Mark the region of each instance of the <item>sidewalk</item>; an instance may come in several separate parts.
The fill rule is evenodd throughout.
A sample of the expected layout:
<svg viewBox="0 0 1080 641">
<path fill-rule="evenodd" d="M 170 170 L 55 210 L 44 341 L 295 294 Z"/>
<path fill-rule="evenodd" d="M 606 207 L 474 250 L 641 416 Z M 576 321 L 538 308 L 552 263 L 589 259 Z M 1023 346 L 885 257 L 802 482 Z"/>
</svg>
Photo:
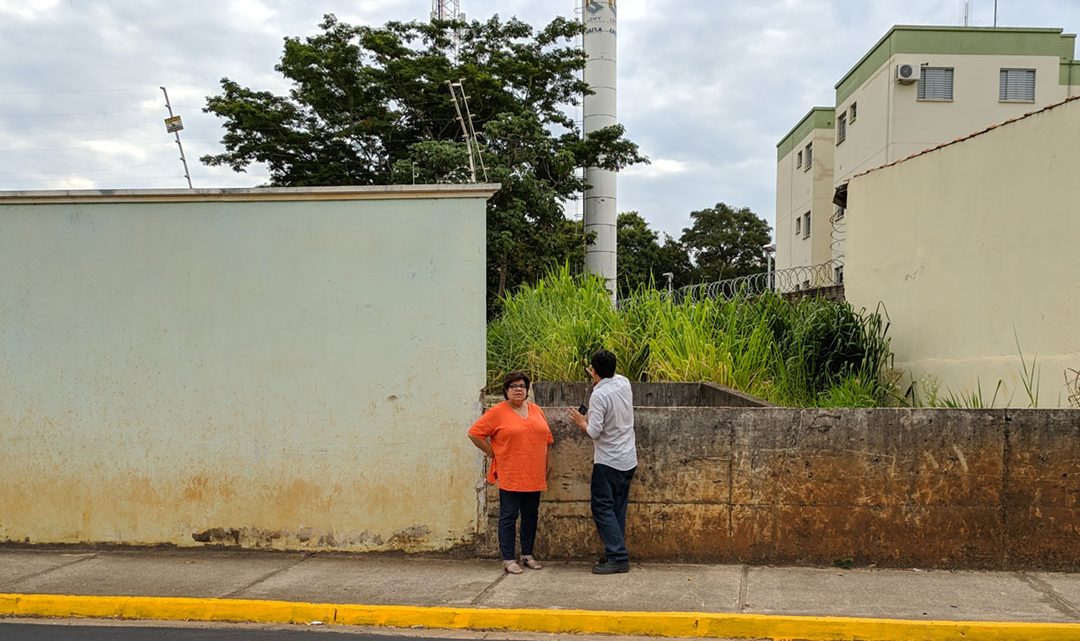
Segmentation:
<svg viewBox="0 0 1080 641">
<path fill-rule="evenodd" d="M 236 621 L 508 630 L 516 631 L 695 637 L 841 639 L 1080 639 L 1080 574 L 896 570 L 635 563 L 629 575 L 593 576 L 587 564 L 551 562 L 543 570 L 505 576 L 496 560 L 453 560 L 429 557 L 313 553 L 153 549 L 124 551 L 0 549 L 0 616 L 109 617 L 169 620 Z"/>
</svg>

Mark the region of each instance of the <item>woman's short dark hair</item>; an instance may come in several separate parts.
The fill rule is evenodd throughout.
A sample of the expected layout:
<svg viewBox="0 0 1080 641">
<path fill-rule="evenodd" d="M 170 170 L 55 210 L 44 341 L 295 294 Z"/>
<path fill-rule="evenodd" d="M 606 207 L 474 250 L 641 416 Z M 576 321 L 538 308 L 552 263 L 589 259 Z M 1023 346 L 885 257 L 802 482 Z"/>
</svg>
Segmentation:
<svg viewBox="0 0 1080 641">
<path fill-rule="evenodd" d="M 508 398 L 508 389 L 513 382 L 524 381 L 526 390 L 528 394 L 531 383 L 529 376 L 523 371 L 512 371 L 504 376 L 502 387 L 504 398 Z"/>
<path fill-rule="evenodd" d="M 594 372 L 602 379 L 614 377 L 616 369 L 616 357 L 612 352 L 605 350 L 600 350 L 592 355 L 590 363 Z"/>
</svg>

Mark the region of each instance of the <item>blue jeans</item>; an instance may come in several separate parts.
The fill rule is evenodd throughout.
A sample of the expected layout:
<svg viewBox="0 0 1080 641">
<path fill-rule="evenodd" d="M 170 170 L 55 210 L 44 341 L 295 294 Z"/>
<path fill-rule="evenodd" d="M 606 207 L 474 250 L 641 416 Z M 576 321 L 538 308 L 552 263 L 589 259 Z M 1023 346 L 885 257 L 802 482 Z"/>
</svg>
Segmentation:
<svg viewBox="0 0 1080 641">
<path fill-rule="evenodd" d="M 630 486 L 636 467 L 624 472 L 602 464 L 594 464 L 591 480 L 591 503 L 592 513 L 600 539 L 603 543 L 607 560 L 619 563 L 629 562 L 629 555 L 625 542 L 625 526 Z"/>
<path fill-rule="evenodd" d="M 520 511 L 521 525 L 520 539 L 522 556 L 532 555 L 536 534 L 541 491 L 523 492 L 510 491 L 499 489 L 500 509 L 498 532 L 500 553 L 504 561 L 516 560 L 515 554 L 516 522 Z"/>
</svg>

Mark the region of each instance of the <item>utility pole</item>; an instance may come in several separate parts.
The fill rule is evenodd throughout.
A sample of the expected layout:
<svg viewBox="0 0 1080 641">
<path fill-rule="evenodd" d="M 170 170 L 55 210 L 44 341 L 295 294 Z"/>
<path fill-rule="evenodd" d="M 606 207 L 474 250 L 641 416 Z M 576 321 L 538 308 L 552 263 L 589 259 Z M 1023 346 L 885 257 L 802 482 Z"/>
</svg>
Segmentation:
<svg viewBox="0 0 1080 641">
<path fill-rule="evenodd" d="M 178 132 L 184 128 L 180 116 L 175 116 L 173 113 L 166 88 L 161 86 L 165 99 L 165 103 L 169 116 L 165 121 L 166 129 L 167 133 L 174 133 L 176 142 L 178 146 L 186 180 L 190 189 L 193 189 L 192 183 L 180 137 Z"/>
</svg>

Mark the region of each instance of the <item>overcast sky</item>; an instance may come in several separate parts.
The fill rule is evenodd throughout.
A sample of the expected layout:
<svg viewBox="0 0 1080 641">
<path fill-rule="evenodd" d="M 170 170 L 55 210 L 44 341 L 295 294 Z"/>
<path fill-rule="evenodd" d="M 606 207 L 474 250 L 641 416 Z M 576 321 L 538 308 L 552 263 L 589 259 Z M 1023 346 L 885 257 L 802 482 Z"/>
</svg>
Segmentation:
<svg viewBox="0 0 1080 641">
<path fill-rule="evenodd" d="M 272 68 L 281 55 L 283 37 L 315 34 L 323 13 L 333 13 L 346 22 L 380 24 L 388 20 L 428 19 L 431 0 L 0 0 L 0 190 L 186 187 L 174 139 L 164 131 L 164 102 L 159 86 L 166 85 L 175 112 L 184 118 L 182 138 L 195 187 L 251 187 L 265 183 L 266 175 L 259 167 L 246 174 L 200 165 L 199 156 L 220 152 L 221 122 L 201 112 L 207 96 L 218 92 L 220 78 L 227 77 L 252 88 L 283 93 L 288 87 Z M 638 210 L 654 228 L 677 237 L 690 222 L 689 212 L 721 202 L 749 208 L 774 224 L 775 145 L 813 105 L 833 105 L 835 84 L 893 24 L 962 24 L 961 0 L 619 0 L 619 119 L 653 164 L 628 170 L 619 179 L 619 211 Z M 999 0 L 998 26 L 1058 27 L 1075 34 L 1080 27 L 1080 0 Z M 514 15 L 539 27 L 558 15 L 574 15 L 574 0 L 460 0 L 469 19 Z M 970 25 L 991 26 L 994 0 L 971 0 Z M 580 206 L 572 205 L 570 215 L 580 216 Z"/>
</svg>

